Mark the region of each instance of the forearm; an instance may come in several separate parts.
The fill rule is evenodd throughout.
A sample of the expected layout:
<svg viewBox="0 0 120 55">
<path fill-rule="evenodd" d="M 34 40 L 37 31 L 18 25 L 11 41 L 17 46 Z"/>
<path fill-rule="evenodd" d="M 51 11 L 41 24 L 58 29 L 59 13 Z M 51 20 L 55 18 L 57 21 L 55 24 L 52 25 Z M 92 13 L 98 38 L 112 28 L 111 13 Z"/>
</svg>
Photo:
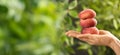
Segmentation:
<svg viewBox="0 0 120 55">
<path fill-rule="evenodd" d="M 120 40 L 116 39 L 110 44 L 110 46 L 109 47 L 113 49 L 113 51 L 117 54 L 115 55 L 120 55 Z"/>
</svg>

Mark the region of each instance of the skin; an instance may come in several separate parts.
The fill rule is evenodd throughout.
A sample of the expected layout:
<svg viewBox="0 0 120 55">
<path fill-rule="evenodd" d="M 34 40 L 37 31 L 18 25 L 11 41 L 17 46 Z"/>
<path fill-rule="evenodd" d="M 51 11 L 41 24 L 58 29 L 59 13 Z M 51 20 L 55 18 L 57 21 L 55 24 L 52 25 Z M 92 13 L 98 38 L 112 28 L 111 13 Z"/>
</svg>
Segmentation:
<svg viewBox="0 0 120 55">
<path fill-rule="evenodd" d="M 99 34 L 80 34 L 82 33 L 75 31 L 71 30 L 67 32 L 66 31 L 66 35 L 70 37 L 73 37 L 86 42 L 91 45 L 98 45 L 107 46 L 113 49 L 113 51 L 117 54 L 115 55 L 120 55 L 120 40 L 119 40 L 112 34 L 108 31 L 104 30 L 99 30 Z"/>
</svg>

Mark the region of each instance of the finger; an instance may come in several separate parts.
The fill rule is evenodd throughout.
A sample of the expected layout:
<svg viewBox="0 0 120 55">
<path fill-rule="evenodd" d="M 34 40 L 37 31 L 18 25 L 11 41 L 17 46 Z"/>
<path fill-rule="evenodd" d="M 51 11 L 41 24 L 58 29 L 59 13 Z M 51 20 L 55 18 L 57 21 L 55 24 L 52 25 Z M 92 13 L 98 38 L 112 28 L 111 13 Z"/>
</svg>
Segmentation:
<svg viewBox="0 0 120 55">
<path fill-rule="evenodd" d="M 81 35 L 77 35 L 76 38 L 87 38 L 92 35 L 90 34 L 79 34 Z"/>
<path fill-rule="evenodd" d="M 67 32 L 66 34 L 67 36 L 71 36 L 74 35 L 69 32 Z"/>
<path fill-rule="evenodd" d="M 80 38 L 78 39 L 86 42 L 91 45 L 94 45 L 96 41 L 90 38 Z"/>
<path fill-rule="evenodd" d="M 65 35 L 68 35 L 69 32 L 66 32 Z"/>
<path fill-rule="evenodd" d="M 67 31 L 70 32 L 75 32 L 77 31 L 71 30 Z"/>
<path fill-rule="evenodd" d="M 80 38 L 78 39 L 86 42 L 88 41 L 88 38 Z"/>
<path fill-rule="evenodd" d="M 71 32 L 73 31 L 71 30 L 65 33 L 67 35 Z"/>
<path fill-rule="evenodd" d="M 102 37 L 106 35 L 102 35 L 90 34 L 80 34 L 82 35 L 77 35 L 76 38 L 81 39 L 89 39 L 87 40 L 91 39 L 89 40 L 99 39 L 97 38 Z"/>
<path fill-rule="evenodd" d="M 75 37 L 75 36 L 80 34 L 80 32 L 73 31 L 69 31 L 65 33 L 68 37 L 69 36 Z"/>
<path fill-rule="evenodd" d="M 75 34 L 71 33 L 67 33 L 65 34 L 69 37 L 75 37 L 77 35 Z"/>
<path fill-rule="evenodd" d="M 101 35 L 105 34 L 105 31 L 103 30 L 99 30 L 99 34 Z"/>
<path fill-rule="evenodd" d="M 72 32 L 76 32 L 72 30 L 69 31 L 65 33 L 67 35 Z"/>
<path fill-rule="evenodd" d="M 99 30 L 99 34 L 102 35 L 110 33 L 108 32 L 110 31 L 103 30 Z"/>
<path fill-rule="evenodd" d="M 78 35 L 76 34 L 72 33 L 67 35 L 70 37 L 76 37 Z"/>
<path fill-rule="evenodd" d="M 76 38 L 89 38 L 93 39 L 95 37 L 100 37 L 105 36 L 107 35 L 103 35 L 93 34 L 79 34 L 81 35 L 77 35 Z"/>
<path fill-rule="evenodd" d="M 94 40 L 92 40 L 88 38 L 79 38 L 79 40 L 89 43 L 89 44 L 94 43 Z"/>
</svg>

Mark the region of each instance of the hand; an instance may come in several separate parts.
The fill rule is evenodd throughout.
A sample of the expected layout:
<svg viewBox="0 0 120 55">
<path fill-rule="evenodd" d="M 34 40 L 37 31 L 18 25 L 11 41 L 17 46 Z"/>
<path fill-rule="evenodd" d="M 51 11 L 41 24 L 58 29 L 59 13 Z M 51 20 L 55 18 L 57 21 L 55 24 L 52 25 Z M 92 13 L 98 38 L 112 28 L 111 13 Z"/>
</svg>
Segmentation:
<svg viewBox="0 0 120 55">
<path fill-rule="evenodd" d="M 73 37 L 86 42 L 92 45 L 99 45 L 110 46 L 111 44 L 114 40 L 114 39 L 118 39 L 108 31 L 103 30 L 99 30 L 99 34 L 81 34 L 80 32 L 72 31 L 73 30 L 66 32 L 66 35 L 70 37 Z"/>
</svg>

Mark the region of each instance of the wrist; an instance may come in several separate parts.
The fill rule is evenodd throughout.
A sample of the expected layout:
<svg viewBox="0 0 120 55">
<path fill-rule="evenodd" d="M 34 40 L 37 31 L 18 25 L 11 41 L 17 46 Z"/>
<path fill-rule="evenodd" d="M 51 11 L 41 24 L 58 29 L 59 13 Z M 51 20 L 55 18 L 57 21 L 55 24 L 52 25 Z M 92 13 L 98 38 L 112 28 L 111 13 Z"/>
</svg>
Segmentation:
<svg viewBox="0 0 120 55">
<path fill-rule="evenodd" d="M 114 39 L 110 44 L 109 46 L 112 50 L 113 48 L 113 51 L 117 54 L 115 55 L 120 55 L 120 51 L 119 53 L 120 49 L 120 41 L 118 39 Z"/>
<path fill-rule="evenodd" d="M 119 39 L 114 38 L 114 40 L 113 38 L 111 42 L 108 46 L 108 47 L 113 48 L 115 48 L 113 47 L 117 44 L 118 40 Z"/>
</svg>

